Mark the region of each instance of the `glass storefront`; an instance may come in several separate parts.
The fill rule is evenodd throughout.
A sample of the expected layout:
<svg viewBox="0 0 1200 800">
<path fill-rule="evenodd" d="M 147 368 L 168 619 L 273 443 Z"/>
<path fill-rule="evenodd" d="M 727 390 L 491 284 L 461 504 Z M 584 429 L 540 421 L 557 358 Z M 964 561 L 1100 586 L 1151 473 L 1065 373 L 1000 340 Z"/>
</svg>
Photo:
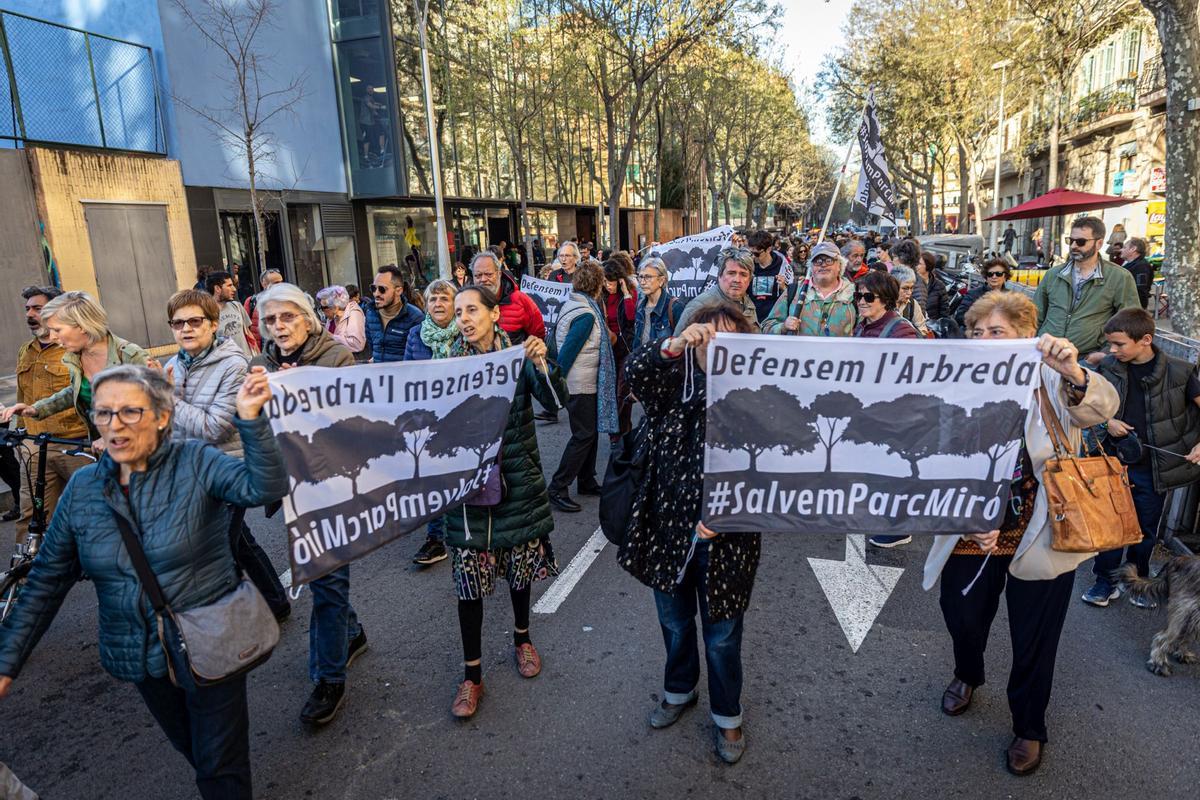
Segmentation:
<svg viewBox="0 0 1200 800">
<path fill-rule="evenodd" d="M 253 215 L 249 212 L 220 212 L 220 220 L 224 261 L 223 270 L 237 274 L 239 298 L 245 299 L 258 290 L 260 273 L 257 240 L 254 231 Z M 266 211 L 262 216 L 265 250 L 265 264 L 268 269 L 279 269 L 282 273 L 285 268 L 285 256 L 280 235 L 279 213 Z"/>
<path fill-rule="evenodd" d="M 366 210 L 370 245 L 376 268 L 388 265 L 400 266 L 405 275 L 421 289 L 437 275 L 437 231 L 436 218 L 432 207 L 400 207 L 368 206 Z"/>
<path fill-rule="evenodd" d="M 289 233 L 296 284 L 313 296 L 320 289 L 330 285 L 344 285 L 357 283 L 354 243 L 352 236 L 329 236 L 325 234 L 318 205 L 305 204 L 288 206 Z"/>
</svg>

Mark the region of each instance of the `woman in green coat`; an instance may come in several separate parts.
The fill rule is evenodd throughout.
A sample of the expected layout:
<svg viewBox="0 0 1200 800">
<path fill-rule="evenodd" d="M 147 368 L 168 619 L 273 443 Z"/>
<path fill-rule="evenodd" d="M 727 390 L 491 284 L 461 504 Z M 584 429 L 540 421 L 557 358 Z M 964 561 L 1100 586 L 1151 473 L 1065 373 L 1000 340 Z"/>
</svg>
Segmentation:
<svg viewBox="0 0 1200 800">
<path fill-rule="evenodd" d="M 500 577 L 508 580 L 514 615 L 514 644 L 518 672 L 525 678 L 535 677 L 541 671 L 541 660 L 529 637 L 530 597 L 533 582 L 558 573 L 548 539 L 553 523 L 535 430 L 531 394 L 546 408 L 557 408 L 567 392 L 557 368 L 547 361 L 544 341 L 532 336 L 524 341 L 526 360 L 517 384 L 501 444 L 500 459 L 502 493 L 500 502 L 493 506 L 467 506 L 446 515 L 446 545 L 450 552 L 464 653 L 465 675 L 452 704 L 452 713 L 459 718 L 473 717 L 483 692 L 481 671 L 482 598 L 492 593 Z M 468 356 L 501 350 L 511 346 L 507 334 L 499 327 L 500 311 L 496 296 L 486 289 L 470 286 L 455 297 L 455 316 L 460 334 L 449 344 L 448 357 Z"/>
</svg>

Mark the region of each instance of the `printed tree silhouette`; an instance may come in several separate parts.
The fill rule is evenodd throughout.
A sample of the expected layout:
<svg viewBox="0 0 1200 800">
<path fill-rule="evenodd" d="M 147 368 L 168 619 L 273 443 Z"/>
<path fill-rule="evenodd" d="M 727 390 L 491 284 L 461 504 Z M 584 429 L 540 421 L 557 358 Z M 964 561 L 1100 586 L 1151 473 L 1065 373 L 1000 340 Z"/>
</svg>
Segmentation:
<svg viewBox="0 0 1200 800">
<path fill-rule="evenodd" d="M 328 461 L 323 453 L 316 452 L 313 448 L 310 438 L 298 432 L 286 431 L 274 434 L 280 448 L 289 477 L 289 497 L 301 483 L 318 484 L 335 475 L 329 471 Z M 293 516 L 298 516 L 293 502 L 292 508 Z"/>
<path fill-rule="evenodd" d="M 988 480 L 994 481 L 999 479 L 994 473 L 999 461 L 1007 454 L 1019 445 L 1021 421 L 1024 413 L 1020 403 L 1010 400 L 988 402 L 970 412 L 966 434 L 963 438 L 962 456 L 977 453 L 986 454 L 989 460 Z"/>
<path fill-rule="evenodd" d="M 841 441 L 852 418 L 861 412 L 863 407 L 859 398 L 847 392 L 835 391 L 816 396 L 809 408 L 816 417 L 815 428 L 820 444 L 824 447 L 826 456 L 824 472 L 831 472 L 831 455 L 833 447 Z"/>
<path fill-rule="evenodd" d="M 438 418 L 434 412 L 424 409 L 410 409 L 397 417 L 395 421 L 395 432 L 399 442 L 398 452 L 406 452 L 412 455 L 414 463 L 413 478 L 420 478 L 420 458 L 434 431 Z"/>
<path fill-rule="evenodd" d="M 353 495 L 358 495 L 357 480 L 370 460 L 400 452 L 395 426 L 390 422 L 376 421 L 355 416 L 342 419 L 314 432 L 312 439 L 313 458 L 320 462 L 324 461 L 323 471 L 329 473 L 326 477 L 348 477 L 351 481 Z"/>
<path fill-rule="evenodd" d="M 749 471 L 757 470 L 757 459 L 763 452 L 777 447 L 786 454 L 811 452 L 820 442 L 814 425 L 815 415 L 801 404 L 795 396 L 773 385 L 765 385 L 756 389 L 744 388 L 735 389 L 711 405 L 707 412 L 708 442 L 711 446 L 729 451 L 744 450 L 750 455 Z"/>
<path fill-rule="evenodd" d="M 911 478 L 919 478 L 918 462 L 922 459 L 937 454 L 955 454 L 960 451 L 967 426 L 967 415 L 960 406 L 946 403 L 940 396 L 932 395 L 907 394 L 897 398 L 872 404 L 851 420 L 842 435 L 843 439 L 861 444 L 875 444 L 885 447 L 889 454 L 897 454 L 910 464 Z"/>
<path fill-rule="evenodd" d="M 425 446 L 425 452 L 435 457 L 450 456 L 463 449 L 473 451 L 481 461 L 486 452 L 503 434 L 507 421 L 511 404 L 507 399 L 495 396 L 488 397 L 472 396 L 458 405 L 436 424 L 434 431 Z"/>
</svg>

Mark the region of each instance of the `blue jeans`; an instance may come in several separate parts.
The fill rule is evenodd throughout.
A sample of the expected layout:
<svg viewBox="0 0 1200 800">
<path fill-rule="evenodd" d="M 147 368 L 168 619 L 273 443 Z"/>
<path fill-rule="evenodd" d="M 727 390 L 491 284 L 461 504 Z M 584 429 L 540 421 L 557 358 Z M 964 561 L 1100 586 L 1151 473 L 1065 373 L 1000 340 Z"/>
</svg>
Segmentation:
<svg viewBox="0 0 1200 800">
<path fill-rule="evenodd" d="M 246 676 L 242 675 L 214 685 L 187 692 L 173 685 L 168 678 L 149 678 L 135 684 L 147 707 L 172 744 L 195 770 L 195 780 L 201 797 L 207 800 L 249 800 L 252 795 L 251 769 L 248 731 L 249 721 L 246 694 Z"/>
<path fill-rule="evenodd" d="M 1103 552 L 1096 557 L 1093 569 L 1098 581 L 1104 581 L 1112 585 L 1118 582 L 1118 574 L 1123 553 L 1127 563 L 1134 564 L 1140 576 L 1145 577 L 1149 575 L 1150 562 L 1165 501 L 1165 495 L 1156 493 L 1154 489 L 1152 467 L 1147 464 L 1130 466 L 1128 472 L 1131 485 L 1131 492 L 1143 538 L 1138 544 Z"/>
<path fill-rule="evenodd" d="M 445 539 L 445 517 L 439 516 L 427 522 L 427 537 L 444 543 Z"/>
<path fill-rule="evenodd" d="M 717 622 L 710 619 L 707 601 L 707 571 L 710 547 L 708 543 L 700 542 L 681 582 L 672 594 L 655 590 L 655 602 L 667 652 L 664 680 L 664 693 L 666 702 L 677 705 L 689 702 L 695 697 L 700 671 L 695 616 L 699 609 L 706 657 L 711 715 L 717 726 L 724 729 L 736 729 L 743 723 L 740 696 L 743 682 L 741 647 L 744 615 Z"/>
<path fill-rule="evenodd" d="M 313 682 L 344 683 L 346 679 L 346 666 L 349 644 L 360 632 L 361 628 L 349 597 L 349 566 L 347 565 L 309 583 L 313 597 L 310 618 L 310 639 L 309 666 L 310 678 Z"/>
</svg>

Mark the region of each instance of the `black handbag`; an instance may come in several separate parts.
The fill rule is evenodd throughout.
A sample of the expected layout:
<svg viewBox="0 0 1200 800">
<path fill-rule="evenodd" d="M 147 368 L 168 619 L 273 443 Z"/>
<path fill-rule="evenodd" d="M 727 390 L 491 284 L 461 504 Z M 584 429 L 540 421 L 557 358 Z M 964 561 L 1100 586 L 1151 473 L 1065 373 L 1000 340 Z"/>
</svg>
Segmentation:
<svg viewBox="0 0 1200 800">
<path fill-rule="evenodd" d="M 118 513 L 114 514 L 121 536 L 143 589 L 149 598 L 158 620 L 157 631 L 167 662 L 169 677 L 173 684 L 187 691 L 210 686 L 246 673 L 269 658 L 280 637 L 279 626 L 261 593 L 250 580 L 243 578 L 235 589 L 213 603 L 181 612 L 174 611 L 168 604 L 160 583 L 151 568 L 141 544 L 128 519 Z"/>
<path fill-rule="evenodd" d="M 648 460 L 649 448 L 649 419 L 644 417 L 637 426 L 622 436 L 619 447 L 614 448 L 610 456 L 601 490 L 599 513 L 600 526 L 608 541 L 618 546 L 623 545 L 627 537 L 633 513 L 633 507 L 637 491 L 643 480 Z"/>
</svg>

